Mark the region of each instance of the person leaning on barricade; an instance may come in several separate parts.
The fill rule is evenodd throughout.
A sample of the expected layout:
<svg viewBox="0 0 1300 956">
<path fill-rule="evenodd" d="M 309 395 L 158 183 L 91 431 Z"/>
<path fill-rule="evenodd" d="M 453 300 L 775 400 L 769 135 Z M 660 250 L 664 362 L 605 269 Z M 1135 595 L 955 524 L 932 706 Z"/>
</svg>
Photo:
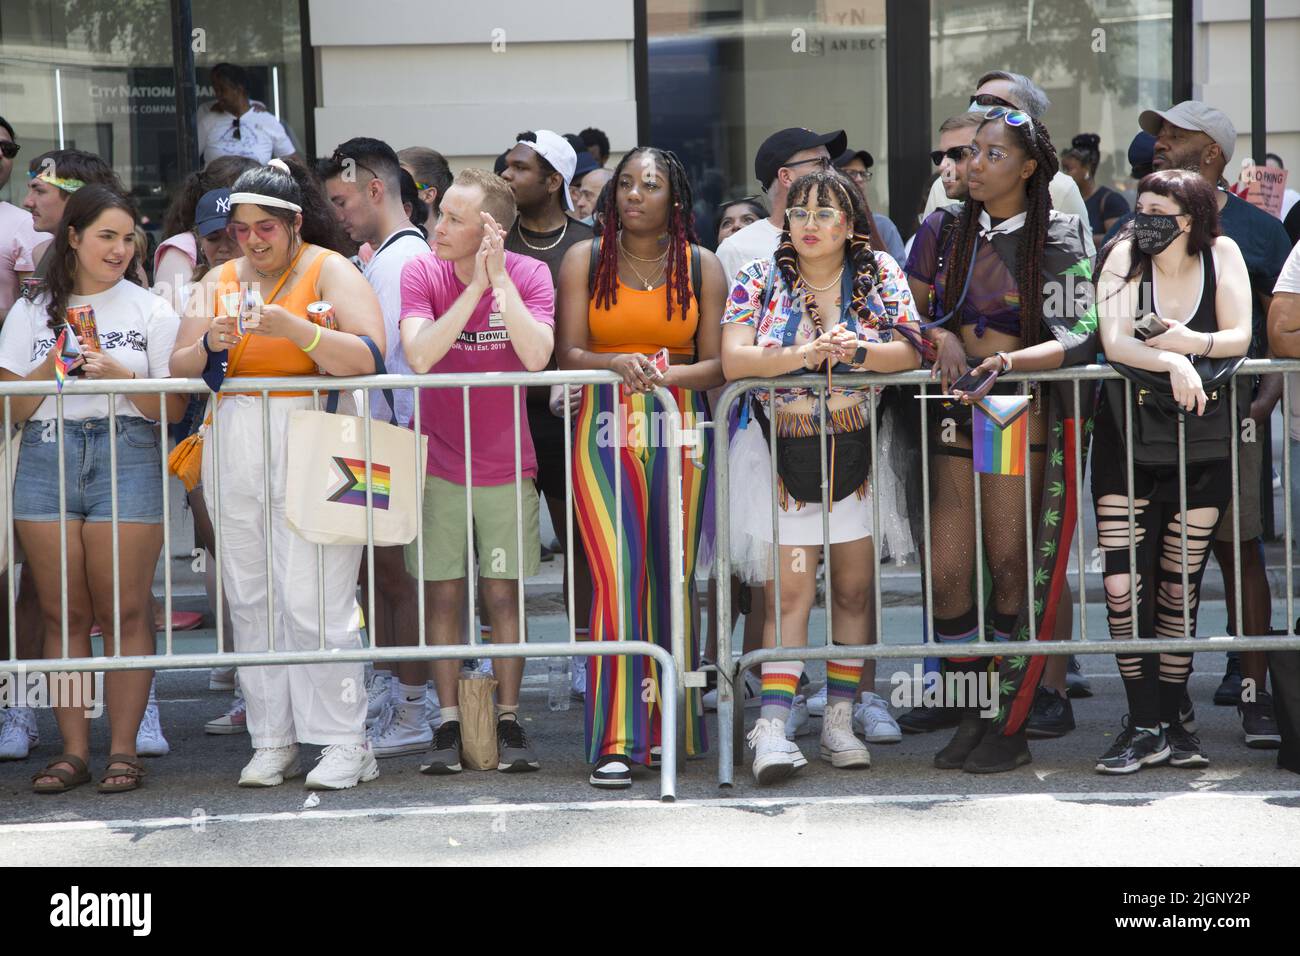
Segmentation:
<svg viewBox="0 0 1300 956">
<path fill-rule="evenodd" d="M 90 630 L 97 623 L 104 635 L 104 655 L 148 655 L 155 651 L 151 584 L 163 541 L 160 401 L 157 394 L 65 396 L 60 427 L 55 397 L 13 397 L 12 420 L 25 423 L 12 503 L 15 530 L 33 574 L 44 621 L 46 658 L 63 658 L 64 595 L 67 603 L 67 657 L 91 657 Z M 61 390 L 68 376 L 93 382 L 165 377 L 179 319 L 167 303 L 134 283 L 136 209 L 130 200 L 106 186 L 80 186 L 68 200 L 48 255 L 45 291 L 14 306 L 0 331 L 0 381 L 54 380 Z M 150 694 L 151 670 L 114 671 L 105 676 L 105 693 L 110 713 L 110 755 L 100 792 L 135 790 L 145 772 L 137 756 L 136 736 Z M 65 753 L 32 779 L 37 793 L 62 792 L 89 781 L 89 700 L 54 701 Z M 61 572 L 60 515 L 66 517 L 67 577 Z M 183 412 L 184 395 L 167 398 L 168 419 Z M 64 691 L 86 685 L 66 680 L 56 685 Z M 63 454 L 66 482 L 60 488 L 59 453 Z M 116 454 L 116 489 L 112 483 L 112 453 Z M 109 401 L 116 412 L 116 423 L 110 421 Z"/>
<path fill-rule="evenodd" d="M 335 250 L 337 225 L 317 182 L 302 166 L 274 161 L 242 174 L 233 187 L 229 228 L 244 255 L 207 274 L 188 304 L 171 364 L 173 375 L 219 381 L 223 373 L 243 378 L 373 374 L 386 342 L 379 304 L 363 276 Z M 241 654 L 267 650 L 269 637 L 277 651 L 361 647 L 355 590 L 362 545 L 314 545 L 287 524 L 285 509 L 290 415 L 314 405 L 310 393 L 294 391 L 269 396 L 269 434 L 264 435 L 262 398 L 247 394 L 213 396 L 208 407 L 217 429 L 203 428 L 202 483 L 209 512 L 217 526 L 224 588 L 234 626 L 234 647 Z M 255 754 L 239 776 L 241 786 L 274 786 L 299 773 L 299 742 L 326 746 L 305 784 L 310 788 L 345 789 L 378 776 L 376 759 L 366 744 L 362 663 L 244 666 L 238 670 Z M 323 301 L 332 304 L 336 329 L 309 319 L 308 306 Z M 268 573 L 274 582 L 275 623 L 267 619 Z M 269 507 L 272 568 L 268 569 L 264 507 Z M 317 588 L 317 547 L 323 563 L 323 592 Z M 263 480 L 268 471 L 271 500 L 263 502 Z M 213 478 L 219 462 L 220 508 Z M 321 636 L 318 613 L 323 614 L 325 633 Z"/>
<path fill-rule="evenodd" d="M 892 411 L 881 423 L 877 474 L 871 475 L 872 389 L 836 384 L 824 398 L 805 388 L 778 390 L 770 409 L 767 391 L 759 391 L 743 411 L 730 456 L 733 567 L 749 581 L 765 583 L 764 648 L 776 645 L 776 596 L 780 591 L 781 647 L 805 648 L 809 618 L 815 603 L 817 568 L 824 542 L 823 517 L 828 519 L 830 548 L 828 598 L 833 604 L 831 642 L 844 647 L 872 643 L 873 541 L 873 495 L 880 495 L 881 531 L 898 557 L 913 550 L 906 512 L 898 514 L 899 437 Z M 912 296 L 899 265 L 887 254 L 870 247 L 868 212 L 858 190 L 838 172 L 820 171 L 801 176 L 789 188 L 785 211 L 786 227 L 774 256 L 749 263 L 738 273 L 723 319 L 723 365 L 728 380 L 807 372 L 828 380 L 830 371 L 893 372 L 918 368 L 920 337 Z M 798 660 L 762 663 L 762 710 L 748 741 L 755 751 L 752 772 L 760 785 L 783 779 L 806 764 L 789 722 L 803 663 Z M 865 661 L 859 658 L 827 661 L 827 695 L 820 740 L 820 755 L 838 768 L 869 767 L 870 753 L 853 732 L 853 706 Z M 778 494 L 776 580 L 773 573 L 769 440 L 771 411 L 775 413 Z M 824 515 L 819 431 L 825 415 L 830 515 Z"/>
<path fill-rule="evenodd" d="M 523 579 L 536 574 L 540 560 L 539 501 L 535 486 L 536 458 L 528 428 L 524 389 L 517 404 L 510 387 L 472 388 L 467 410 L 461 388 L 429 388 L 419 391 L 420 426 L 429 443 L 423 517 L 423 569 L 427 629 L 433 645 L 459 644 L 472 564 L 466 525 L 472 521 L 483 615 L 496 644 L 520 643 L 525 635 L 518 602 Z M 553 350 L 554 290 L 546 264 L 505 250 L 504 240 L 517 215 L 514 197 L 506 181 L 482 169 L 462 170 L 444 196 L 433 236 L 435 252 L 411 259 L 403 269 L 401 288 L 401 338 L 407 360 L 416 374 L 541 371 Z M 502 658 L 493 661 L 497 685 L 496 728 L 500 772 L 526 772 L 540 768 L 518 716 L 524 659 Z M 458 660 L 446 659 L 433 664 L 441 719 L 422 772 L 433 776 L 462 771 Z M 419 538 L 406 551 L 407 572 L 420 575 Z M 466 414 L 471 434 L 467 475 Z M 466 480 L 473 498 L 467 514 Z M 522 468 L 516 474 L 516 451 Z"/>
<path fill-rule="evenodd" d="M 905 268 L 914 289 L 924 291 L 927 335 L 935 347 L 934 370 L 944 393 L 925 403 L 929 429 L 931 534 L 929 564 L 932 577 L 934 641 L 950 645 L 980 641 L 982 596 L 976 594 L 976 487 L 982 512 L 983 556 L 992 572 L 992 600 L 982 613 L 994 641 L 1051 639 L 1065 600 L 1065 569 L 1076 497 L 1073 437 L 1077 414 L 1085 447 L 1090 402 L 1075 410 L 1070 388 L 1037 383 L 1026 397 L 1021 382 L 995 384 L 999 375 L 1013 370 L 1030 372 L 1092 362 L 1096 351 L 1091 258 L 1087 250 L 1088 226 L 1077 216 L 1056 212 L 1050 192 L 1059 164 L 1046 128 L 1026 112 L 995 105 L 976 128 L 966 163 L 968 198 L 925 219 Z M 961 721 L 950 743 L 935 755 L 936 767 L 978 773 L 1008 771 L 1031 761 L 1025 727 L 1047 659 L 1008 653 L 990 673 L 988 658 L 954 656 L 945 658 L 945 686 L 965 688 Z M 984 682 L 980 700 L 996 699 L 996 710 L 972 704 L 968 694 Z M 1031 480 L 1032 525 L 1026 511 L 1025 480 Z M 1032 538 L 1034 565 L 1027 568 L 1027 536 Z M 1035 582 L 1033 596 L 1026 594 L 1029 574 Z"/>
<path fill-rule="evenodd" d="M 1123 382 L 1105 382 L 1093 432 L 1092 490 L 1101 552 L 1109 631 L 1112 639 L 1195 637 L 1201 581 L 1215 532 L 1230 507 L 1232 419 L 1231 378 L 1251 342 L 1250 279 L 1237 243 L 1220 233 L 1214 188 L 1195 172 L 1165 169 L 1141 180 L 1134 219 L 1104 251 L 1098 285 L 1100 336 L 1108 360 L 1136 385 L 1126 413 Z M 1116 657 L 1130 709 L 1122 728 L 1095 768 L 1103 774 L 1125 774 L 1165 761 L 1177 767 L 1203 767 L 1209 763 L 1198 738 L 1185 724 L 1187 687 L 1192 654 L 1145 654 L 1131 650 Z M 1186 471 L 1180 482 L 1177 419 L 1183 416 Z M 1134 458 L 1131 491 L 1127 471 L 1129 445 Z M 1237 395 L 1248 405 L 1248 390 L 1241 382 Z M 1132 595 L 1138 596 L 1135 629 Z M 1130 536 L 1137 566 L 1131 565 Z"/>
<path fill-rule="evenodd" d="M 688 430 L 709 416 L 706 391 L 721 384 L 719 319 L 725 295 L 725 278 L 714 254 L 696 244 L 691 193 L 686 171 L 674 153 L 638 146 L 618 163 L 604 210 L 602 236 L 573 246 L 561 266 L 559 365 L 568 370 L 611 370 L 622 376 L 623 384 L 585 386 L 577 416 L 573 460 L 574 506 L 592 576 L 591 640 L 649 640 L 671 650 L 671 586 L 680 573 L 687 584 L 686 605 L 690 606 L 706 509 L 711 437 L 690 451 L 666 445 L 655 388 L 668 389 Z M 648 656 L 621 655 L 586 659 L 586 757 L 594 766 L 588 782 L 599 788 L 630 787 L 633 763 L 657 767 L 663 735 L 674 730 L 662 726 L 660 667 Z M 684 563 L 675 570 L 669 527 L 668 455 L 680 456 Z M 700 691 L 687 689 L 685 714 L 687 754 L 701 754 L 706 747 Z M 697 670 L 701 648 L 697 614 L 687 615 L 686 669 Z M 617 512 L 618 487 L 622 495 L 622 517 Z M 623 538 L 615 536 L 621 519 Z"/>
</svg>

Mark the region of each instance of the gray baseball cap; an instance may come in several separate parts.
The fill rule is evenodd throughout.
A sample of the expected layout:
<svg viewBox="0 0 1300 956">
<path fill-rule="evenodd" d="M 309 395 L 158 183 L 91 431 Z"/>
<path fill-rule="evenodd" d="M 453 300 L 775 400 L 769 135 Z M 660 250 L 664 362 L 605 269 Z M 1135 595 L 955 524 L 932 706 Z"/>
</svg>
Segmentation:
<svg viewBox="0 0 1300 956">
<path fill-rule="evenodd" d="M 1225 162 L 1231 160 L 1237 137 L 1236 128 L 1226 114 L 1200 101 L 1188 100 L 1179 103 L 1164 111 L 1146 110 L 1140 114 L 1139 123 L 1141 129 L 1153 136 L 1158 136 L 1163 120 L 1182 129 L 1202 131 L 1211 137 L 1220 147 L 1224 155 Z"/>
</svg>

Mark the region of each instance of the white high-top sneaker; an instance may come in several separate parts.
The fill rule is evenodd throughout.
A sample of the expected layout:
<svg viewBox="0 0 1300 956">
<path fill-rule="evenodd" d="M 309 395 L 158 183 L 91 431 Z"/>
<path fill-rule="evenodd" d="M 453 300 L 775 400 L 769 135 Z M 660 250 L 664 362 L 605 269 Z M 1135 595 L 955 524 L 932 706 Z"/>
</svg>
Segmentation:
<svg viewBox="0 0 1300 956">
<path fill-rule="evenodd" d="M 391 706 L 391 718 L 385 721 L 377 721 L 367 734 L 368 741 L 376 757 L 386 757 L 417 753 L 422 753 L 428 749 L 433 739 L 433 731 L 426 716 L 427 698 L 422 695 L 420 701 L 412 702 L 403 701 Z"/>
<path fill-rule="evenodd" d="M 852 702 L 845 700 L 838 700 L 828 704 L 824 713 L 820 745 L 821 757 L 837 768 L 870 767 L 870 756 L 867 747 L 852 732 Z"/>
<path fill-rule="evenodd" d="M 34 710 L 28 707 L 12 707 L 3 711 L 4 723 L 0 730 L 0 760 L 17 760 L 27 758 L 31 749 L 39 744 L 39 735 Z"/>
<path fill-rule="evenodd" d="M 796 744 L 786 738 L 785 720 L 760 718 L 746 738 L 750 747 L 755 752 L 752 767 L 753 774 L 758 784 L 765 785 L 787 778 L 808 763 Z"/>
<path fill-rule="evenodd" d="M 366 725 L 370 726 L 380 716 L 391 696 L 391 680 L 389 672 L 381 670 L 376 670 L 366 679 L 367 701 L 367 708 Z"/>
<path fill-rule="evenodd" d="M 137 732 L 137 755 L 144 757 L 158 757 L 167 755 L 170 751 L 169 743 L 164 736 L 161 728 L 158 708 L 155 694 L 156 678 L 150 685 L 148 703 Z"/>
<path fill-rule="evenodd" d="M 796 695 L 793 699 L 789 718 L 785 722 L 785 734 L 788 740 L 793 740 L 799 736 L 811 734 L 813 730 L 807 700 L 804 695 Z"/>
</svg>

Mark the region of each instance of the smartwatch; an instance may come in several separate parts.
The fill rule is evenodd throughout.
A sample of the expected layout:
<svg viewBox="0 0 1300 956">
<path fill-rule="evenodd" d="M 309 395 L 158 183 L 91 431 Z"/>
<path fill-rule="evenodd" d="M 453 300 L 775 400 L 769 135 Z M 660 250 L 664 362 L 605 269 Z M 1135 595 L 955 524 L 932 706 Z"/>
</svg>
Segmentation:
<svg viewBox="0 0 1300 956">
<path fill-rule="evenodd" d="M 855 367 L 862 367 L 866 360 L 868 350 L 865 341 L 859 339 L 859 344 L 853 356 L 850 364 Z"/>
</svg>

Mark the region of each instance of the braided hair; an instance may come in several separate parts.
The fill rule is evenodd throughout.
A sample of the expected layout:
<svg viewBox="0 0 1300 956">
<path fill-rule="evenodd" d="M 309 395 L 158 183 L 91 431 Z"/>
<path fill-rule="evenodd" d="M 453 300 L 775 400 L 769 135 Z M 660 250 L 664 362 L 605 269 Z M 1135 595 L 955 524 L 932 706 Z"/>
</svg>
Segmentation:
<svg viewBox="0 0 1300 956">
<path fill-rule="evenodd" d="M 1017 266 L 1015 278 L 1019 294 L 1021 321 L 1027 347 L 1040 342 L 1043 311 L 1043 251 L 1053 204 L 1050 193 L 1050 183 L 1059 170 L 1059 161 L 1047 129 L 1040 121 L 1032 119 L 1018 127 L 1007 126 L 1014 134 L 1027 158 L 1037 161 L 1035 171 L 1024 183 L 1027 197 L 1024 226 L 1018 232 Z M 943 298 L 944 313 L 949 314 L 955 309 L 962 290 L 963 280 L 969 269 L 979 228 L 979 218 L 984 203 L 968 197 L 956 224 Z M 981 122 L 979 130 L 990 122 L 1003 122 L 1000 118 Z"/>
<path fill-rule="evenodd" d="M 819 170 L 803 175 L 790 186 L 786 199 L 787 209 L 806 204 L 811 197 L 819 205 L 838 205 L 850 218 L 852 229 L 845 246 L 846 267 L 852 272 L 852 291 L 849 307 L 863 327 L 877 327 L 878 319 L 869 309 L 867 303 L 870 294 L 880 281 L 879 270 L 870 238 L 869 226 L 871 218 L 861 194 L 843 174 L 834 170 Z M 819 330 L 824 330 L 814 292 L 803 280 L 798 268 L 797 253 L 793 245 L 787 219 L 776 254 L 776 265 L 787 288 L 795 295 L 802 294 L 804 311 Z"/>
<path fill-rule="evenodd" d="M 690 256 L 689 245 L 698 243 L 694 220 L 692 191 L 685 167 L 672 151 L 639 145 L 625 155 L 616 168 L 606 188 L 599 218 L 603 220 L 599 260 L 593 278 L 593 300 L 596 308 L 608 310 L 617 303 L 619 233 L 621 229 L 617 197 L 617 184 L 627 165 L 634 156 L 649 155 L 666 169 L 670 195 L 667 226 L 668 248 L 665 270 L 667 281 L 667 319 L 672 320 L 675 300 L 684 322 L 687 317 L 691 299 Z"/>
</svg>

